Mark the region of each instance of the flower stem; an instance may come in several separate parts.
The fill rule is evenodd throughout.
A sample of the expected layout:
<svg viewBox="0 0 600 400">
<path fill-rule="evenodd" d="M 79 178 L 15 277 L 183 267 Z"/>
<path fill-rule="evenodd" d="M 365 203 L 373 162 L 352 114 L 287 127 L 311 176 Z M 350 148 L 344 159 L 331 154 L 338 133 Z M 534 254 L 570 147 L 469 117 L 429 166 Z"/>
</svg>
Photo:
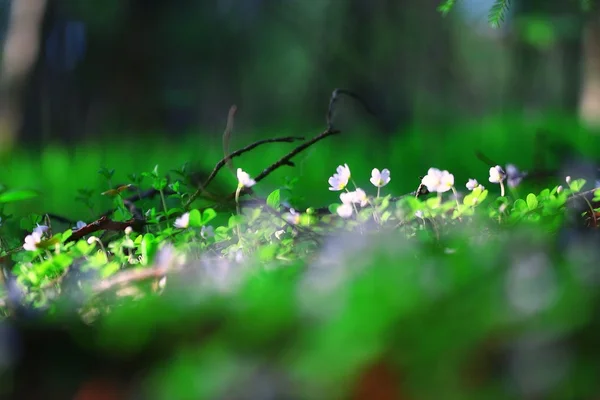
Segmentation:
<svg viewBox="0 0 600 400">
<path fill-rule="evenodd" d="M 168 211 L 164 194 L 164 193 L 162 189 L 159 191 L 163 208 L 163 211 L 164 209 L 167 225 L 168 228 L 169 224 L 169 220 Z"/>
<path fill-rule="evenodd" d="M 242 214 L 241 213 L 241 210 L 239 204 L 239 198 L 243 185 L 239 184 L 237 188 L 235 193 L 235 197 L 236 209 L 238 215 Z M 236 227 L 237 232 L 238 236 L 238 240 L 241 241 L 241 230 L 239 224 L 237 224 Z"/>
</svg>

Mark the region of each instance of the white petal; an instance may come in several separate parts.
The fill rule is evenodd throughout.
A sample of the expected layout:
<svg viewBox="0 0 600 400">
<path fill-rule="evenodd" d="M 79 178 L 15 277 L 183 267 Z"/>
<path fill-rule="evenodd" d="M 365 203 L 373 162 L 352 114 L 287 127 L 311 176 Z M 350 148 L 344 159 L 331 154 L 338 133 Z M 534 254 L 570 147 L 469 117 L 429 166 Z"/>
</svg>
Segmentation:
<svg viewBox="0 0 600 400">
<path fill-rule="evenodd" d="M 344 218 L 348 218 L 352 215 L 353 209 L 352 205 L 346 203 L 339 206 L 338 207 L 336 211 L 340 217 Z"/>
</svg>

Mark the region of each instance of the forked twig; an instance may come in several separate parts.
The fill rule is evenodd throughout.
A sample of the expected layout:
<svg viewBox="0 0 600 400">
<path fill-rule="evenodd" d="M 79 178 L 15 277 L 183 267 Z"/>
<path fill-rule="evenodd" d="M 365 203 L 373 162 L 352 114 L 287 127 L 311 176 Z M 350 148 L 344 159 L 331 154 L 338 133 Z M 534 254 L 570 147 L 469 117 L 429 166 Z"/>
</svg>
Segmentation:
<svg viewBox="0 0 600 400">
<path fill-rule="evenodd" d="M 224 156 L 225 162 L 230 170 L 235 176 L 235 171 L 231 157 L 229 151 L 229 147 L 233 130 L 234 120 L 235 114 L 237 110 L 237 105 L 232 105 L 229 111 L 225 130 L 223 134 L 223 146 Z"/>
<path fill-rule="evenodd" d="M 319 141 L 323 140 L 327 137 L 340 133 L 341 131 L 335 129 L 331 130 L 327 129 L 327 130 L 316 136 L 310 140 L 298 146 L 286 155 L 281 158 L 277 161 L 265 169 L 258 175 L 253 179 L 258 183 L 269 175 L 277 169 L 285 165 L 293 165 L 291 159 L 298 154 Z M 248 193 L 248 188 L 243 188 L 240 193 L 240 196 Z M 235 192 L 233 192 L 227 196 L 227 200 L 235 197 Z"/>
<path fill-rule="evenodd" d="M 230 154 L 218 162 L 209 176 L 199 189 L 190 196 L 184 207 L 187 209 L 191 204 L 194 201 L 201 195 L 203 191 L 214 179 L 221 168 L 223 168 L 230 159 L 241 155 L 261 145 L 269 143 L 285 142 L 289 143 L 306 139 L 302 137 L 283 137 L 281 138 L 273 138 L 260 140 L 249 145 Z"/>
</svg>

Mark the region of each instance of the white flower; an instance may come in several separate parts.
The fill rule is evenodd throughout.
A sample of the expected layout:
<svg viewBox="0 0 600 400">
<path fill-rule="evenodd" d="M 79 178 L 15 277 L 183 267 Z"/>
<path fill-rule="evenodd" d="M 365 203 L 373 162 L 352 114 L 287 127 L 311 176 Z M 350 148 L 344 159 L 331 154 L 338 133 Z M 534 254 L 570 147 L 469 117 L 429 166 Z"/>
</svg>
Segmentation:
<svg viewBox="0 0 600 400">
<path fill-rule="evenodd" d="M 429 168 L 428 173 L 424 178 L 423 176 L 421 183 L 426 186 L 429 192 L 435 192 L 442 193 L 447 191 L 451 189 L 454 185 L 454 176 L 446 170 L 442 171 L 436 168 Z"/>
<path fill-rule="evenodd" d="M 42 232 L 36 228 L 32 233 L 32 234 L 26 236 L 24 242 L 23 248 L 26 250 L 30 251 L 34 251 L 37 249 L 37 245 L 41 242 L 42 234 Z"/>
<path fill-rule="evenodd" d="M 214 236 L 214 229 L 212 226 L 208 225 L 209 226 L 202 226 L 201 229 L 200 234 L 202 238 L 206 239 Z"/>
<path fill-rule="evenodd" d="M 348 218 L 352 215 L 353 211 L 353 207 L 351 203 L 344 203 L 338 207 L 336 211 L 339 216 L 343 218 Z"/>
<path fill-rule="evenodd" d="M 557 188 L 557 189 L 556 193 L 559 194 L 563 191 L 563 186 L 561 185 L 560 184 Z"/>
<path fill-rule="evenodd" d="M 133 231 L 132 227 L 131 226 L 127 226 L 124 231 L 125 235 L 130 235 Z"/>
<path fill-rule="evenodd" d="M 352 204 L 353 202 L 354 196 L 353 192 L 343 192 L 341 193 L 340 194 L 340 200 L 341 200 L 343 204 Z"/>
<path fill-rule="evenodd" d="M 284 217 L 287 222 L 291 224 L 296 225 L 300 223 L 301 215 L 292 208 L 290 208 L 290 212 L 285 214 Z"/>
<path fill-rule="evenodd" d="M 275 231 L 274 236 L 275 234 L 275 237 L 279 240 L 281 240 L 281 237 L 285 234 L 285 230 L 282 229 L 280 230 Z"/>
<path fill-rule="evenodd" d="M 91 236 L 87 239 L 87 243 L 90 245 L 99 240 L 96 236 Z"/>
<path fill-rule="evenodd" d="M 479 184 L 476 179 L 469 179 L 466 185 L 467 189 L 472 191 L 473 190 L 479 186 Z"/>
<path fill-rule="evenodd" d="M 336 172 L 333 176 L 329 178 L 328 182 L 330 186 L 329 190 L 333 191 L 337 191 L 342 190 L 346 187 L 351 176 L 350 170 L 347 164 L 344 164 L 344 166 L 341 165 L 337 167 Z"/>
<path fill-rule="evenodd" d="M 367 203 L 368 205 L 368 199 L 366 194 L 363 189 L 357 188 L 356 189 L 353 193 L 354 193 L 354 201 L 355 203 L 359 203 L 361 207 L 364 207 Z"/>
<path fill-rule="evenodd" d="M 527 174 L 526 172 L 522 172 L 518 170 L 518 169 L 515 165 L 511 164 L 507 164 L 506 167 L 507 183 L 509 187 L 513 188 L 519 185 L 521 181 Z"/>
<path fill-rule="evenodd" d="M 241 187 L 248 187 L 248 188 L 256 184 L 256 181 L 250 177 L 248 173 L 244 172 L 241 168 L 238 168 L 237 171 L 238 186 Z"/>
<path fill-rule="evenodd" d="M 489 173 L 489 181 L 492 183 L 499 183 L 503 181 L 506 177 L 506 174 L 502 168 L 498 165 L 490 168 Z"/>
<path fill-rule="evenodd" d="M 175 219 L 174 225 L 176 228 L 185 229 L 189 226 L 189 212 L 183 213 L 180 217 Z"/>
<path fill-rule="evenodd" d="M 77 221 L 76 226 L 72 228 L 74 229 L 72 230 L 78 230 L 82 228 L 83 227 L 87 226 L 87 224 L 83 221 Z"/>
<path fill-rule="evenodd" d="M 368 203 L 368 199 L 366 194 L 363 189 L 358 188 L 354 191 L 350 192 L 344 192 L 340 194 L 340 199 L 343 204 L 360 204 L 362 208 Z"/>
<path fill-rule="evenodd" d="M 370 182 L 375 186 L 379 188 L 384 186 L 388 184 L 391 178 L 390 177 L 390 171 L 387 169 L 383 169 L 380 173 L 379 169 L 375 168 L 374 168 L 371 175 Z"/>
<path fill-rule="evenodd" d="M 37 224 L 36 228 L 34 228 L 33 232 L 38 232 L 40 233 L 40 237 L 48 231 L 49 227 L 45 225 L 41 225 Z"/>
</svg>

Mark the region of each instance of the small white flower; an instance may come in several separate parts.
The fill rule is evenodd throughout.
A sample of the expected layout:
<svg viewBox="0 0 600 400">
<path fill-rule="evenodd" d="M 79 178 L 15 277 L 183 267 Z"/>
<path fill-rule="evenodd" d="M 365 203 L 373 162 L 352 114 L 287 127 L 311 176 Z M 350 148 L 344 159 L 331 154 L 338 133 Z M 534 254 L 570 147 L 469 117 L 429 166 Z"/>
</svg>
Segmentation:
<svg viewBox="0 0 600 400">
<path fill-rule="evenodd" d="M 285 230 L 281 229 L 282 230 L 276 230 L 274 234 L 277 239 L 277 240 L 281 240 L 281 237 L 285 234 Z"/>
<path fill-rule="evenodd" d="M 527 174 L 526 172 L 522 172 L 518 170 L 518 169 L 515 165 L 511 164 L 507 164 L 506 167 L 507 183 L 509 187 L 513 188 L 518 186 L 522 180 Z"/>
<path fill-rule="evenodd" d="M 352 204 L 354 199 L 354 195 L 353 192 L 343 192 L 341 193 L 340 194 L 340 200 L 341 200 L 343 204 Z"/>
<path fill-rule="evenodd" d="M 340 199 L 343 204 L 360 204 L 362 208 L 368 203 L 368 199 L 366 194 L 363 189 L 358 188 L 354 191 L 350 192 L 344 192 L 340 194 Z"/>
<path fill-rule="evenodd" d="M 560 184 L 557 188 L 557 189 L 556 193 L 559 194 L 563 191 L 563 186 L 561 185 Z"/>
<path fill-rule="evenodd" d="M 133 231 L 132 227 L 131 226 L 127 226 L 124 231 L 125 233 L 125 235 L 130 235 Z"/>
<path fill-rule="evenodd" d="M 176 228 L 185 229 L 189 226 L 189 212 L 183 213 L 180 217 L 175 219 L 174 225 Z"/>
<path fill-rule="evenodd" d="M 329 191 L 336 191 L 343 190 L 347 185 L 351 176 L 350 170 L 347 164 L 344 164 L 337 167 L 335 174 L 329 178 L 328 182 L 330 186 Z"/>
<path fill-rule="evenodd" d="M 375 186 L 379 188 L 384 186 L 388 184 L 390 181 L 390 171 L 387 169 L 383 169 L 380 173 L 379 169 L 375 168 L 374 168 L 371 175 L 370 182 Z"/>
<path fill-rule="evenodd" d="M 362 207 L 366 206 L 368 203 L 368 199 L 366 194 L 365 191 L 359 188 L 355 188 L 357 189 L 353 192 L 353 202 L 358 204 Z"/>
<path fill-rule="evenodd" d="M 471 191 L 480 186 L 476 179 L 469 179 L 466 185 L 467 189 Z"/>
<path fill-rule="evenodd" d="M 214 228 L 210 225 L 206 226 L 202 226 L 201 229 L 200 234 L 202 238 L 206 239 L 214 236 Z"/>
<path fill-rule="evenodd" d="M 290 208 L 290 211 L 284 215 L 285 220 L 289 223 L 295 225 L 299 224 L 300 223 L 301 215 L 292 208 Z"/>
<path fill-rule="evenodd" d="M 424 214 L 422 210 L 417 210 L 414 214 L 415 216 L 419 218 L 424 219 Z"/>
<path fill-rule="evenodd" d="M 95 236 L 91 236 L 87 239 L 87 243 L 90 245 L 92 244 L 98 240 L 100 240 Z"/>
<path fill-rule="evenodd" d="M 568 186 L 569 184 L 569 187 L 572 179 L 571 176 L 566 176 L 565 180 Z"/>
<path fill-rule="evenodd" d="M 352 216 L 353 211 L 353 207 L 351 203 L 344 203 L 338 207 L 336 211 L 339 216 L 343 218 L 348 218 Z"/>
<path fill-rule="evenodd" d="M 34 251 L 38 248 L 37 246 L 41 241 L 42 236 L 42 232 L 36 228 L 32 233 L 32 234 L 26 236 L 24 241 L 23 248 L 24 249 L 30 251 Z"/>
<path fill-rule="evenodd" d="M 83 221 L 77 221 L 76 226 L 72 228 L 74 229 L 72 230 L 78 230 L 88 225 Z"/>
<path fill-rule="evenodd" d="M 447 191 L 451 189 L 454 185 L 454 176 L 446 170 L 442 171 L 436 168 L 429 168 L 428 173 L 422 180 L 421 183 L 426 186 L 429 192 L 435 192 L 442 193 Z"/>
<path fill-rule="evenodd" d="M 506 178 L 506 174 L 502 168 L 498 165 L 490 168 L 489 173 L 489 181 L 492 183 L 498 183 L 502 182 Z"/>
<path fill-rule="evenodd" d="M 256 184 L 256 181 L 250 177 L 250 175 L 242 170 L 241 168 L 238 168 L 237 171 L 238 186 L 241 187 L 251 187 Z"/>
<path fill-rule="evenodd" d="M 245 257 L 243 251 L 240 249 L 236 251 L 233 257 L 235 261 L 235 262 L 240 263 L 244 261 Z"/>
<path fill-rule="evenodd" d="M 33 232 L 38 232 L 40 233 L 40 237 L 48 231 L 49 227 L 45 225 L 41 225 L 37 224 L 38 225 L 34 228 Z"/>
</svg>

